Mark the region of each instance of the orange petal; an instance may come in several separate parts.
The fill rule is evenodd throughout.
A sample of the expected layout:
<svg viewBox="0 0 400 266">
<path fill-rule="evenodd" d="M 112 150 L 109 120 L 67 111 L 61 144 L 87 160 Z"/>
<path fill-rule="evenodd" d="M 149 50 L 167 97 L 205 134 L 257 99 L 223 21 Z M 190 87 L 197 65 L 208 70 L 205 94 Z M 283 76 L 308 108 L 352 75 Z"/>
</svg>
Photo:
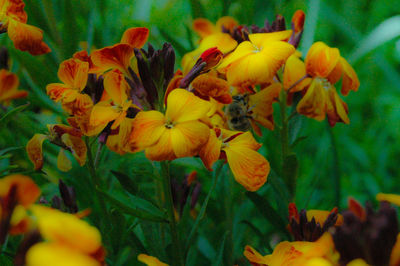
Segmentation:
<svg viewBox="0 0 400 266">
<path fill-rule="evenodd" d="M 254 146 L 258 146 L 250 132 L 246 132 L 235 137 L 227 146 L 222 148 L 226 154 L 228 162 L 236 181 L 245 187 L 248 191 L 256 191 L 266 182 L 270 169 L 268 161 L 260 154 L 254 150 Z"/>
<path fill-rule="evenodd" d="M 121 105 L 126 102 L 128 98 L 127 93 L 130 91 L 129 86 L 122 73 L 118 70 L 114 70 L 114 71 L 107 72 L 104 76 L 105 76 L 104 81 L 104 88 L 108 94 L 111 98 L 115 105 Z"/>
<path fill-rule="evenodd" d="M 60 64 L 58 72 L 58 76 L 61 81 L 69 87 L 76 90 L 80 92 L 85 88 L 87 81 L 88 76 L 89 64 L 86 62 L 81 61 L 77 59 L 72 58 L 64 61 Z"/>
<path fill-rule="evenodd" d="M 390 262 L 390 266 L 393 266 L 400 265 L 400 233 L 399 235 L 398 233 L 396 242 L 391 252 Z"/>
<path fill-rule="evenodd" d="M 57 102 L 64 98 L 64 96 L 68 90 L 71 90 L 71 88 L 64 84 L 60 83 L 51 83 L 46 86 L 46 89 L 47 93 L 52 100 Z"/>
<path fill-rule="evenodd" d="M 29 158 L 34 165 L 34 169 L 37 170 L 41 169 L 43 166 L 43 154 L 42 149 L 43 141 L 49 138 L 48 137 L 48 136 L 41 134 L 35 134 L 28 142 L 26 148 L 27 153 Z"/>
<path fill-rule="evenodd" d="M 217 32 L 217 30 L 214 26 L 208 19 L 202 18 L 198 18 L 193 21 L 193 28 L 196 33 L 202 38 L 204 38 L 207 36 Z"/>
<path fill-rule="evenodd" d="M 3 101 L 10 101 L 8 100 L 24 97 L 27 95 L 27 91 L 21 91 L 17 90 L 17 89 L 19 85 L 19 81 L 18 76 L 17 76 L 13 73 L 12 73 L 5 69 L 1 69 L 0 72 L 0 102 Z"/>
<path fill-rule="evenodd" d="M 292 54 L 287 60 L 285 64 L 284 72 L 283 77 L 283 83 L 285 90 L 287 90 L 291 87 L 290 92 L 295 92 L 303 90 L 304 88 L 310 84 L 311 80 L 310 78 L 306 78 L 299 83 L 296 83 L 301 79 L 305 77 L 306 73 L 305 65 L 296 55 Z"/>
<path fill-rule="evenodd" d="M 104 125 L 118 118 L 122 111 L 118 108 L 114 106 L 112 106 L 109 102 L 105 101 L 102 101 L 93 106 L 93 107 L 90 118 L 90 123 L 93 127 L 94 126 Z"/>
<path fill-rule="evenodd" d="M 63 109 L 69 113 L 69 114 L 76 115 L 80 116 L 91 110 L 93 106 L 93 102 L 89 95 L 77 93 L 74 100 L 69 102 L 65 101 L 62 105 Z"/>
<path fill-rule="evenodd" d="M 72 169 L 72 165 L 70 160 L 68 158 L 65 153 L 65 150 L 61 148 L 57 158 L 57 168 L 60 170 L 64 172 L 67 172 Z"/>
<path fill-rule="evenodd" d="M 340 53 L 338 49 L 329 47 L 325 43 L 321 42 L 317 42 L 312 45 L 307 54 L 305 61 L 306 69 L 307 73 L 314 77 L 316 76 L 321 77 L 327 77 L 335 67 L 338 63 L 340 58 Z"/>
<path fill-rule="evenodd" d="M 130 142 L 142 148 L 146 148 L 153 145 L 157 143 L 157 142 L 167 129 L 166 130 L 165 123 L 166 123 L 165 118 L 163 114 L 157 111 L 142 111 L 137 114 L 133 121 L 133 126 L 134 130 L 133 130 L 130 138 Z"/>
<path fill-rule="evenodd" d="M 224 17 L 219 18 L 217 22 L 216 23 L 216 27 L 215 27 L 217 31 L 221 31 L 224 29 L 230 31 L 234 29 L 234 27 L 238 26 L 240 24 L 232 17 L 228 16 L 224 16 Z"/>
<path fill-rule="evenodd" d="M 6 13 L 7 16 L 11 19 L 13 19 L 23 23 L 27 23 L 27 15 L 25 11 L 24 12 L 25 3 L 21 0 L 13 0 L 11 1 L 2 1 L 1 3 L 2 12 Z"/>
<path fill-rule="evenodd" d="M 197 155 L 201 146 L 207 142 L 210 132 L 209 126 L 197 121 L 190 121 L 176 124 L 171 130 L 171 137 L 172 147 L 175 154 L 176 158 L 187 157 Z"/>
<path fill-rule="evenodd" d="M 85 142 L 83 141 L 81 137 L 78 137 L 67 134 L 63 134 L 61 137 L 61 141 L 67 146 L 72 153 L 74 157 L 82 167 L 84 165 L 86 161 L 86 157 L 87 149 Z"/>
<path fill-rule="evenodd" d="M 168 266 L 168 264 L 166 264 L 160 261 L 158 258 L 144 254 L 139 254 L 138 256 L 138 260 L 143 263 L 149 266 Z"/>
<path fill-rule="evenodd" d="M 169 95 L 167 99 L 167 103 L 166 118 L 174 122 L 174 123 L 178 123 L 200 119 L 206 117 L 207 113 L 211 108 L 211 104 L 208 102 L 203 100 L 191 93 L 186 90 L 182 89 L 174 89 Z"/>
<path fill-rule="evenodd" d="M 322 82 L 320 80 L 314 79 L 311 84 L 306 93 L 303 97 L 299 102 L 297 106 L 297 112 L 311 118 L 321 121 L 325 119 L 326 113 L 326 108 L 328 100 L 328 96 L 326 90 L 323 86 Z"/>
<path fill-rule="evenodd" d="M 137 27 L 135 28 L 130 28 L 125 31 L 121 39 L 121 43 L 128 44 L 135 48 L 142 48 L 144 44 L 145 44 L 147 40 L 149 35 L 149 31 L 147 28 L 143 27 Z"/>
<path fill-rule="evenodd" d="M 10 38 L 13 42 L 16 49 L 23 51 L 27 51 L 33 55 L 39 55 L 48 53 L 52 50 L 47 46 L 47 44 L 43 42 L 43 34 L 42 30 L 38 28 L 18 21 L 10 18 L 8 26 L 8 34 Z"/>
<path fill-rule="evenodd" d="M 344 96 L 348 95 L 348 94 L 350 90 L 357 91 L 360 84 L 358 77 L 356 73 L 350 64 L 342 57 L 340 59 L 340 64 L 342 65 L 343 69 L 343 76 L 341 92 Z"/>
<path fill-rule="evenodd" d="M 212 167 L 214 163 L 215 162 L 219 159 L 222 143 L 222 141 L 218 139 L 214 130 L 215 129 L 210 129 L 210 134 L 208 140 L 206 144 L 202 146 L 199 152 L 199 155 L 202 161 L 206 168 L 210 171 L 212 171 Z"/>
<path fill-rule="evenodd" d="M 200 95 L 212 97 L 221 103 L 228 104 L 232 102 L 232 98 L 229 92 L 229 86 L 228 82 L 213 75 L 213 74 L 208 73 L 197 76 L 192 82 L 191 85 Z"/>
<path fill-rule="evenodd" d="M 248 245 L 246 245 L 245 248 L 243 255 L 245 256 L 252 265 L 260 265 L 260 266 L 264 265 L 268 265 L 268 261 L 265 260 L 264 256 L 263 256 L 259 253 L 252 247 Z"/>
<path fill-rule="evenodd" d="M 177 158 L 175 155 L 172 145 L 171 130 L 165 130 L 161 136 L 156 144 L 146 149 L 145 152 L 146 157 L 150 160 L 156 161 L 173 160 Z"/>
<path fill-rule="evenodd" d="M 90 124 L 90 119 L 91 113 L 93 108 L 85 112 L 84 114 L 80 115 L 76 115 L 73 117 L 68 118 L 68 120 L 70 124 L 79 127 L 83 134 L 87 136 L 93 136 L 98 134 L 108 125 L 106 124 L 99 124 L 98 126 L 94 126 Z"/>
<path fill-rule="evenodd" d="M 303 31 L 304 24 L 305 18 L 305 13 L 301 10 L 297 10 L 294 14 L 291 21 L 294 25 L 294 29 L 295 33 L 300 33 L 298 32 Z"/>
<path fill-rule="evenodd" d="M 336 122 L 342 122 L 346 124 L 347 124 L 351 123 L 348 117 L 348 108 L 346 103 L 342 100 L 334 87 L 332 85 L 332 87 L 328 92 L 329 96 L 329 100 L 327 104 L 327 108 L 326 113 L 327 111 L 328 120 L 331 126 L 334 126 Z"/>
<path fill-rule="evenodd" d="M 17 190 L 16 192 L 17 196 L 17 203 L 22 205 L 26 207 L 33 203 L 37 200 L 41 193 L 39 188 L 33 181 L 30 177 L 18 174 L 13 174 L 15 175 L 10 175 L 0 179 L 0 197 L 3 198 L 7 196 L 10 191 L 11 187 L 15 186 Z"/>
<path fill-rule="evenodd" d="M 106 47 L 95 51 L 90 55 L 94 64 L 99 67 L 102 72 L 104 72 L 110 69 L 117 69 L 126 74 L 128 73 L 128 68 L 130 64 L 130 61 L 134 54 L 134 51 L 132 46 L 128 44 L 117 44 L 110 47 Z"/>
<path fill-rule="evenodd" d="M 59 137 L 60 137 L 64 134 L 69 134 L 74 136 L 81 137 L 82 136 L 82 132 L 79 129 L 62 124 L 49 124 L 47 126 L 50 132 L 55 134 Z"/>
</svg>

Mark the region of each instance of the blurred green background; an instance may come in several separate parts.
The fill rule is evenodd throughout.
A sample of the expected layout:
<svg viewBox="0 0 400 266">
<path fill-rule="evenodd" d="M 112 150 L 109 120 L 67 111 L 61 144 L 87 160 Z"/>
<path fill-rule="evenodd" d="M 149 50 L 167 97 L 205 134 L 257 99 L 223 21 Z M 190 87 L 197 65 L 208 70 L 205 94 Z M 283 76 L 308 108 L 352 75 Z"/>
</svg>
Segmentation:
<svg viewBox="0 0 400 266">
<path fill-rule="evenodd" d="M 288 27 L 292 14 L 299 8 L 306 13 L 305 31 L 299 49 L 304 55 L 314 41 L 322 41 L 333 47 L 339 48 L 342 56 L 348 60 L 358 74 L 361 84 L 358 92 L 352 92 L 344 99 L 349 107 L 350 125 L 338 124 L 331 129 L 326 122 L 320 122 L 300 117 L 291 131 L 294 135 L 307 137 L 293 149 L 299 158 L 300 167 L 297 185 L 296 204 L 300 208 L 332 209 L 337 203 L 342 210 L 346 207 L 347 197 L 351 195 L 362 202 L 368 200 L 373 201 L 377 192 L 400 193 L 400 173 L 399 169 L 400 145 L 400 1 L 367 1 L 350 0 L 328 1 L 315 0 L 305 1 L 267 1 L 245 0 L 208 1 L 158 0 L 135 1 L 129 0 L 89 0 L 85 1 L 65 0 L 25 0 L 28 17 L 28 23 L 40 27 L 45 33 L 45 40 L 54 52 L 37 57 L 15 50 L 6 34 L 0 35 L 0 44 L 9 48 L 12 69 L 21 79 L 20 88 L 30 92 L 28 98 L 14 101 L 13 106 L 31 103 L 27 110 L 14 116 L 7 124 L 0 125 L 0 176 L 15 172 L 29 173 L 41 184 L 46 198 L 50 199 L 57 191 L 55 182 L 59 177 L 77 188 L 80 207 L 84 208 L 92 205 L 85 178 L 87 171 L 82 169 L 74 162 L 74 169 L 68 173 L 60 173 L 55 166 L 57 149 L 49 144 L 45 145 L 45 173 L 31 173 L 32 166 L 25 153 L 24 147 L 33 134 L 46 132 L 46 124 L 65 121 L 66 115 L 58 104 L 54 104 L 45 93 L 46 84 L 58 82 L 57 73 L 59 63 L 72 56 L 74 52 L 87 47 L 94 49 L 117 43 L 126 29 L 135 26 L 144 26 L 150 29 L 149 42 L 159 49 L 166 40 L 174 45 L 177 56 L 177 70 L 182 55 L 195 48 L 198 39 L 191 29 L 193 18 L 204 17 L 214 22 L 223 15 L 233 16 L 242 24 L 263 26 L 265 18 L 272 22 L 277 14 L 282 14 L 286 19 Z M 263 247 L 286 236 L 279 235 L 271 224 L 246 196 L 242 187 L 234 182 L 225 165 L 220 183 L 229 182 L 234 190 L 227 196 L 226 185 L 218 184 L 208 205 L 207 218 L 201 224 L 195 246 L 191 249 L 190 258 L 197 265 L 203 265 L 219 256 L 222 243 L 225 262 L 243 263 L 243 246 L 248 243 L 263 252 Z M 103 151 L 101 162 L 108 161 L 107 165 L 99 165 L 107 188 L 118 195 L 120 187 L 108 170 L 120 170 L 135 179 L 143 196 L 148 195 L 152 185 L 147 173 L 152 171 L 152 164 L 141 154 L 127 155 L 121 158 L 109 151 Z M 162 260 L 167 253 L 151 241 L 157 242 L 157 231 L 152 231 L 152 236 L 146 235 L 143 224 L 140 233 L 135 229 L 142 247 L 133 240 L 127 240 L 109 250 L 111 266 L 131 261 L 142 248 L 153 255 L 159 254 Z M 181 168 L 188 174 L 192 169 L 199 171 L 199 180 L 203 185 L 200 203 L 204 200 L 206 194 L 211 185 L 210 175 L 201 164 L 200 159 L 178 159 L 173 165 L 172 173 L 179 179 L 183 178 Z M 265 144 L 261 151 L 270 160 L 272 167 L 278 163 L 279 153 L 276 141 L 276 132 L 266 132 L 259 141 Z M 277 209 L 282 219 L 286 218 L 286 209 L 280 205 L 277 191 L 268 183 L 258 193 Z M 119 239 L 115 236 L 115 240 L 107 239 L 112 244 Z M 98 213 L 91 218 L 96 223 Z M 234 218 L 226 220 L 229 215 Z M 272 173 L 270 180 L 275 179 Z"/>
</svg>

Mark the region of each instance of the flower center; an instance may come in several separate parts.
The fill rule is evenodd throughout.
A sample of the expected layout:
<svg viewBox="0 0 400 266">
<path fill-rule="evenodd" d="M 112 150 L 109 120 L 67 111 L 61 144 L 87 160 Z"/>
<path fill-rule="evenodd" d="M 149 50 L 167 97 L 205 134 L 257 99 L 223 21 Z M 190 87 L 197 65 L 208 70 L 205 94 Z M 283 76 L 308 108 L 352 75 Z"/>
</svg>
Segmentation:
<svg viewBox="0 0 400 266">
<path fill-rule="evenodd" d="M 332 85 L 326 78 L 318 77 L 314 78 L 316 79 L 316 81 L 320 83 L 323 88 L 327 91 L 331 89 Z"/>
</svg>

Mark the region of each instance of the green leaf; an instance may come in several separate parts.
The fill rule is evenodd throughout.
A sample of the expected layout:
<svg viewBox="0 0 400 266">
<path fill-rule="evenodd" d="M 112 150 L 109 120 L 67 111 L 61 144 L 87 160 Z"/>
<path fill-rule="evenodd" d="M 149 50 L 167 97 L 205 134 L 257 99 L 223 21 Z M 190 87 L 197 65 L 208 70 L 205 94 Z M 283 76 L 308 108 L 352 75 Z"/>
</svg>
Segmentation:
<svg viewBox="0 0 400 266">
<path fill-rule="evenodd" d="M 224 235 L 218 250 L 218 252 L 212 265 L 214 266 L 218 266 L 223 265 L 223 257 L 225 245 L 226 239 L 230 232 L 228 231 L 226 231 Z"/>
<path fill-rule="evenodd" d="M 30 104 L 29 101 L 27 104 L 19 106 L 13 109 L 8 112 L 2 117 L 0 119 L 0 125 L 5 126 L 11 117 L 16 114 L 26 109 Z"/>
<path fill-rule="evenodd" d="M 147 211 L 141 210 L 136 209 L 129 206 L 107 193 L 99 189 L 98 188 L 99 193 L 101 193 L 107 201 L 109 201 L 113 206 L 117 208 L 122 212 L 136 217 L 145 220 L 156 222 L 163 222 L 167 223 L 168 221 L 166 217 L 153 214 Z"/>
<path fill-rule="evenodd" d="M 307 136 L 301 136 L 297 138 L 296 138 L 290 146 L 291 150 L 292 149 L 299 144 L 299 143 L 309 137 Z"/>
<path fill-rule="evenodd" d="M 349 61 L 354 62 L 361 58 L 369 52 L 389 41 L 399 36 L 400 36 L 400 15 L 398 15 L 387 19 L 380 24 L 376 27 L 363 39 L 357 44 L 356 48 L 353 52 L 349 58 Z"/>
<path fill-rule="evenodd" d="M 198 0 L 190 0 L 191 7 L 192 13 L 192 15 L 193 19 L 198 18 L 206 18 L 205 14 L 204 9 L 200 1 Z"/>
<path fill-rule="evenodd" d="M 72 1 L 66 0 L 64 3 L 63 18 L 64 16 L 63 23 L 63 45 L 64 57 L 67 58 L 72 57 L 73 53 L 77 50 L 79 38 L 80 38 L 80 28 L 77 24 L 77 20 L 76 13 L 77 8 L 75 8 L 74 3 L 78 3 L 76 1 Z"/>
<path fill-rule="evenodd" d="M 126 191 L 132 195 L 136 195 L 138 191 L 138 189 L 136 183 L 132 181 L 132 179 L 127 175 L 123 173 L 112 170 L 111 171 L 111 172 L 118 180 L 121 185 Z"/>
<path fill-rule="evenodd" d="M 11 147 L 0 150 L 0 156 L 7 153 L 11 151 L 22 149 L 26 148 L 23 146 L 21 147 Z"/>
<path fill-rule="evenodd" d="M 279 214 L 271 205 L 268 201 L 261 196 L 254 192 L 246 192 L 246 196 L 250 199 L 260 212 L 275 228 L 283 233 L 288 236 L 289 235 L 287 229 L 286 231 L 286 226 L 287 222 L 283 220 Z"/>
<path fill-rule="evenodd" d="M 293 196 L 294 196 L 296 186 L 296 182 L 298 174 L 299 163 L 296 154 L 293 153 L 288 155 L 284 158 L 283 165 L 283 169 L 282 176 L 284 181 L 285 179 L 285 182 L 292 197 Z"/>
</svg>

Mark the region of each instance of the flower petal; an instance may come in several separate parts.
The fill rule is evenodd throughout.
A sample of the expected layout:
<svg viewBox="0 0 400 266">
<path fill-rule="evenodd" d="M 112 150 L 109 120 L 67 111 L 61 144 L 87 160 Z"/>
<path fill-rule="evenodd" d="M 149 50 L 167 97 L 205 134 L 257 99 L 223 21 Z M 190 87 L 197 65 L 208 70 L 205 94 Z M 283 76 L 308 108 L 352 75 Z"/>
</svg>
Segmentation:
<svg viewBox="0 0 400 266">
<path fill-rule="evenodd" d="M 45 54 L 51 52 L 51 49 L 47 45 L 47 44 L 43 42 L 43 31 L 40 29 L 31 25 L 29 25 L 10 18 L 8 26 L 8 34 L 10 38 L 13 42 L 16 49 L 23 51 L 27 51 L 33 55 L 38 55 Z"/>
<path fill-rule="evenodd" d="M 301 61 L 297 56 L 293 54 L 288 59 L 285 64 L 284 72 L 283 77 L 283 83 L 285 90 L 287 90 L 291 87 L 290 92 L 295 92 L 303 90 L 304 88 L 310 84 L 311 80 L 310 78 L 306 78 L 296 85 L 295 84 L 306 75 L 306 71 L 304 62 Z"/>
<path fill-rule="evenodd" d="M 57 168 L 62 171 L 65 172 L 67 172 L 72 169 L 72 164 L 70 160 L 68 158 L 65 153 L 65 150 L 61 148 L 57 158 Z"/>
<path fill-rule="evenodd" d="M 342 57 L 341 56 L 340 63 L 343 68 L 343 76 L 341 92 L 344 96 L 348 95 L 348 94 L 350 90 L 357 91 L 360 84 L 360 82 L 356 73 L 350 64 Z"/>
<path fill-rule="evenodd" d="M 120 43 L 127 44 L 128 44 L 135 48 L 142 48 L 143 46 L 146 42 L 148 38 L 149 34 L 149 29 L 148 29 L 144 27 L 133 27 L 135 28 L 130 28 L 125 31 L 121 39 Z"/>
<path fill-rule="evenodd" d="M 168 266 L 168 264 L 162 263 L 158 258 L 144 254 L 139 254 L 138 256 L 138 260 L 149 266 Z"/>
<path fill-rule="evenodd" d="M 30 177 L 18 174 L 13 174 L 15 175 L 10 175 L 0 179 L 0 197 L 4 198 L 7 196 L 11 188 L 11 187 L 15 186 L 17 189 L 16 194 L 17 192 L 17 203 L 27 207 L 33 203 L 37 200 L 41 193 L 39 188 L 33 181 Z"/>
<path fill-rule="evenodd" d="M 206 168 L 210 171 L 212 171 L 212 167 L 215 162 L 219 159 L 221 150 L 222 142 L 222 141 L 218 139 L 214 130 L 215 129 L 210 129 L 210 134 L 208 140 L 206 144 L 202 146 L 199 152 L 199 155 L 202 161 Z"/>
<path fill-rule="evenodd" d="M 85 142 L 83 141 L 81 137 L 77 137 L 69 134 L 63 134 L 61 137 L 61 141 L 69 148 L 72 153 L 72 154 L 81 166 L 83 166 L 84 165 L 86 161 L 86 157 L 87 149 Z"/>
<path fill-rule="evenodd" d="M 310 48 L 307 54 L 305 61 L 306 69 L 307 73 L 314 77 L 316 76 L 321 77 L 327 77 L 335 67 L 338 63 L 340 58 L 340 53 L 338 49 L 329 47 L 325 43 L 321 42 L 315 42 Z"/>
<path fill-rule="evenodd" d="M 102 101 L 93 106 L 93 108 L 90 117 L 90 123 L 93 127 L 94 126 L 104 125 L 114 120 L 119 117 L 122 111 L 118 108 L 114 106 L 112 106 L 109 102 L 105 101 Z"/>
<path fill-rule="evenodd" d="M 94 51 L 91 55 L 92 60 L 95 65 L 99 67 L 99 71 L 104 72 L 110 69 L 117 69 L 124 73 L 128 73 L 128 68 L 130 64 L 130 61 L 134 54 L 134 51 L 132 46 L 128 44 L 117 44 L 111 47 L 107 47 Z"/>
<path fill-rule="evenodd" d="M 284 30 L 286 31 L 281 31 L 266 33 L 259 33 L 249 34 L 249 38 L 250 42 L 259 47 L 262 47 L 265 43 L 269 42 L 278 41 L 287 41 L 290 37 L 292 34 L 292 30 Z"/>
<path fill-rule="evenodd" d="M 153 145 L 157 143 L 160 138 L 164 133 L 167 129 L 165 126 L 165 118 L 163 114 L 157 111 L 142 111 L 137 114 L 133 121 L 133 128 L 134 128 L 130 137 L 130 143 L 134 143 L 137 146 L 141 148 L 146 148 Z"/>
<path fill-rule="evenodd" d="M 325 119 L 326 113 L 326 108 L 328 100 L 327 92 L 323 86 L 320 81 L 314 79 L 308 89 L 306 93 L 303 97 L 299 102 L 297 106 L 297 112 L 311 118 L 321 121 Z"/>
<path fill-rule="evenodd" d="M 43 141 L 49 138 L 48 137 L 48 136 L 41 134 L 35 134 L 28 142 L 26 148 L 27 153 L 29 158 L 34 165 L 34 169 L 37 170 L 41 169 L 43 166 L 43 154 L 42 149 Z"/>
<path fill-rule="evenodd" d="M 87 81 L 88 76 L 89 64 L 80 60 L 71 58 L 62 62 L 59 67 L 58 74 L 59 79 L 66 85 L 72 89 L 74 89 L 80 92 L 85 88 Z"/>
<path fill-rule="evenodd" d="M 128 98 L 127 93 L 130 91 L 129 86 L 122 73 L 118 70 L 114 70 L 114 71 L 107 72 L 104 76 L 104 88 L 109 96 L 110 96 L 115 105 L 121 105 L 126 102 Z"/>
<path fill-rule="evenodd" d="M 198 18 L 193 21 L 193 29 L 201 38 L 205 38 L 205 37 L 217 32 L 214 26 L 208 19 L 202 18 Z"/>
<path fill-rule="evenodd" d="M 146 157 L 150 160 L 156 161 L 173 160 L 177 158 L 175 155 L 172 145 L 171 130 L 165 130 L 161 136 L 156 144 L 146 149 L 145 152 Z"/>
</svg>

